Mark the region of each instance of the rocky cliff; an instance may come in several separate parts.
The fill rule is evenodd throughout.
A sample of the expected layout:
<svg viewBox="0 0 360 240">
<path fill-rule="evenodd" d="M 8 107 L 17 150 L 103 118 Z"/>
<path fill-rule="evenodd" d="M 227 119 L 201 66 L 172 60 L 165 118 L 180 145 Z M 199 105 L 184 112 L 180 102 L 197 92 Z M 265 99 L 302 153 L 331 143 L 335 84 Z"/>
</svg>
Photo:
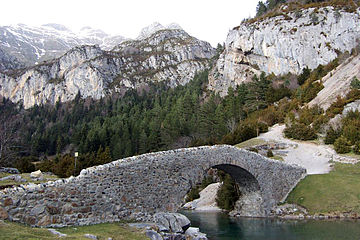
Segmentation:
<svg viewBox="0 0 360 240">
<path fill-rule="evenodd" d="M 332 103 L 335 102 L 338 96 L 344 98 L 351 89 L 350 87 L 351 81 L 355 78 L 360 79 L 360 55 L 356 56 L 350 57 L 343 63 L 329 73 L 321 79 L 324 87 L 317 95 L 312 101 L 310 101 L 308 105 L 311 106 L 317 105 L 325 110 L 329 108 Z"/>
<path fill-rule="evenodd" d="M 90 97 L 97 99 L 112 93 L 123 93 L 128 89 L 139 89 L 145 87 L 151 82 L 165 81 L 171 87 L 185 84 L 193 78 L 196 72 L 209 67 L 210 59 L 215 55 L 215 51 L 209 43 L 201 41 L 189 35 L 184 31 L 179 29 L 163 29 L 142 40 L 131 40 L 124 42 L 117 46 L 111 51 L 105 51 L 97 46 L 87 46 L 75 47 L 59 58 L 21 71 L 15 71 L 11 73 L 0 73 L 0 94 L 14 102 L 22 101 L 25 109 L 37 104 L 47 103 L 54 104 L 59 98 L 62 102 L 74 99 L 79 91 L 83 98 Z"/>
<path fill-rule="evenodd" d="M 319 64 L 327 64 L 338 56 L 339 52 L 351 51 L 351 49 L 355 47 L 360 36 L 360 8 L 353 12 L 349 12 L 329 6 L 320 8 L 310 8 L 286 13 L 273 17 L 253 22 L 248 21 L 243 23 L 229 32 L 225 44 L 225 50 L 221 55 L 215 67 L 210 75 L 209 89 L 218 92 L 223 96 L 227 94 L 228 87 L 232 87 L 251 80 L 254 74 L 258 74 L 262 71 L 268 74 L 273 73 L 276 75 L 280 75 L 289 73 L 298 74 L 306 67 L 312 69 L 316 68 Z"/>
<path fill-rule="evenodd" d="M 72 48 L 78 46 L 83 45 L 98 44 L 102 49 L 109 50 L 126 39 L 125 37 L 119 36 L 112 36 L 100 30 L 87 27 L 82 28 L 78 33 L 73 32 L 64 26 L 59 24 L 46 24 L 39 27 L 30 26 L 23 24 L 17 24 L 19 25 L 7 26 L 0 26 L 0 50 L 12 57 L 17 59 L 25 65 L 30 66 L 34 65 L 43 61 L 59 57 Z M 6 69 L 13 69 L 14 66 L 10 66 Z"/>
</svg>

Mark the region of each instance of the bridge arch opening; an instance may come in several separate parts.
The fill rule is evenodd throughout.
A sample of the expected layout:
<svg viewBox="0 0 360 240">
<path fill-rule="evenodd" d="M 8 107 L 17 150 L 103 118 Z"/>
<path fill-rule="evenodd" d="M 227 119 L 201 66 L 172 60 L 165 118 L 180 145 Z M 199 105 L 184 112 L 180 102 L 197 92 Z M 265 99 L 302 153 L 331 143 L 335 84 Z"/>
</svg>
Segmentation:
<svg viewBox="0 0 360 240">
<path fill-rule="evenodd" d="M 264 209 L 263 202 L 263 198 L 261 194 L 261 189 L 258 180 L 251 173 L 244 169 L 238 166 L 229 164 L 220 164 L 211 167 L 213 168 L 221 170 L 227 173 L 232 177 L 235 182 L 240 193 L 240 196 L 235 205 L 234 210 L 230 212 L 230 215 L 235 216 L 242 216 L 261 217 L 266 215 Z"/>
</svg>

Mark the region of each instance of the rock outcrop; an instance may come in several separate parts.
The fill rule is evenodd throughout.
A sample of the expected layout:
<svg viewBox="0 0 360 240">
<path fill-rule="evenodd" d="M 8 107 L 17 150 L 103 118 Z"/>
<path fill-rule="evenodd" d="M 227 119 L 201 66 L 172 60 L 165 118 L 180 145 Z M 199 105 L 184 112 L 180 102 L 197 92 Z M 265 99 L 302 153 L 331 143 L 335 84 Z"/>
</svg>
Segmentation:
<svg viewBox="0 0 360 240">
<path fill-rule="evenodd" d="M 182 207 L 185 209 L 189 209 L 197 211 L 221 211 L 221 210 L 217 205 L 216 201 L 217 193 L 220 187 L 221 187 L 221 183 L 214 183 L 207 186 L 207 187 L 200 191 L 199 195 L 201 197 L 190 202 L 188 202 Z"/>
<path fill-rule="evenodd" d="M 360 55 L 353 57 L 351 57 L 321 79 L 324 87 L 317 95 L 312 101 L 310 101 L 308 105 L 311 106 L 317 105 L 325 110 L 330 107 L 331 104 L 336 101 L 338 96 L 344 98 L 350 90 L 350 86 L 351 82 L 355 77 L 360 79 Z"/>
<path fill-rule="evenodd" d="M 147 87 L 152 82 L 159 82 L 163 81 L 170 86 L 184 85 L 192 79 L 196 73 L 209 67 L 210 59 L 215 55 L 215 51 L 209 43 L 201 41 L 189 35 L 184 31 L 179 29 L 166 30 L 161 30 L 142 40 L 131 40 L 124 42 L 117 46 L 111 51 L 105 51 L 97 46 L 87 46 L 75 47 L 59 58 L 24 70 L 20 70 L 9 73 L 0 73 L 0 94 L 14 102 L 23 102 L 24 107 L 28 108 L 36 104 L 55 103 L 59 100 L 63 102 L 72 100 L 79 92 L 83 98 L 90 97 L 96 99 L 103 97 L 107 94 L 117 93 L 122 94 L 129 89 L 135 89 L 140 90 Z"/>
<path fill-rule="evenodd" d="M 246 22 L 243 23 L 229 32 L 225 44 L 225 50 L 221 55 L 209 78 L 209 89 L 218 92 L 223 96 L 227 94 L 228 87 L 234 87 L 239 84 L 251 81 L 254 74 L 258 74 L 262 71 L 268 74 L 280 75 L 289 73 L 298 74 L 306 67 L 313 69 L 321 64 L 323 65 L 328 63 L 337 57 L 339 52 L 351 51 L 358 43 L 357 41 L 360 36 L 360 9 L 354 12 L 348 12 L 330 7 L 324 7 L 322 8 L 312 8 L 304 9 L 300 11 L 292 12 L 252 23 Z"/>
</svg>

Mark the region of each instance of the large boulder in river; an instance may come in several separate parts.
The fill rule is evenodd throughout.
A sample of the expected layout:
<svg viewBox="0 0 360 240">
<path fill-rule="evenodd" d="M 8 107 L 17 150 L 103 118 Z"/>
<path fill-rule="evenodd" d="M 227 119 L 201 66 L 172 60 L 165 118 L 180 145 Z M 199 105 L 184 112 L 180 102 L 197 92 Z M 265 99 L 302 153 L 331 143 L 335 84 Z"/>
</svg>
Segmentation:
<svg viewBox="0 0 360 240">
<path fill-rule="evenodd" d="M 156 213 L 154 216 L 154 221 L 159 227 L 160 231 L 164 232 L 183 233 L 190 227 L 190 220 L 185 216 L 181 214 L 177 213 L 169 213 L 159 212 L 161 213 Z"/>
</svg>

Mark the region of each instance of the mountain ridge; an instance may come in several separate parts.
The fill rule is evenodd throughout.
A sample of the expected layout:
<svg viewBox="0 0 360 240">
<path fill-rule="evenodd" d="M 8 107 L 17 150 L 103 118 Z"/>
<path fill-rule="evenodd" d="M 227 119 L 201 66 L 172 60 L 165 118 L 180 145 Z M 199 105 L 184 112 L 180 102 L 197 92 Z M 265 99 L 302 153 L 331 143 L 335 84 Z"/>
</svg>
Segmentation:
<svg viewBox="0 0 360 240">
<path fill-rule="evenodd" d="M 74 47 L 82 45 L 99 45 L 102 50 L 110 50 L 121 42 L 133 39 L 119 35 L 110 35 L 100 29 L 95 29 L 88 26 L 83 27 L 77 32 L 71 30 L 62 24 L 53 23 L 49 23 L 38 26 L 33 26 L 22 24 L 18 24 L 6 26 L 0 26 L 0 48 L 9 58 L 16 59 L 17 62 L 21 63 L 20 65 L 29 67 L 61 56 L 67 51 Z M 157 22 L 154 22 L 141 30 L 136 40 L 143 40 L 159 30 L 174 29 L 182 29 L 178 24 L 174 23 L 164 26 Z M 8 64 L 6 69 L 4 64 L 0 69 L 0 71 L 14 69 L 16 65 L 12 65 Z"/>
<path fill-rule="evenodd" d="M 5 73 L 0 73 L 0 95 L 16 102 L 22 101 L 25 108 L 29 108 L 35 104 L 43 104 L 47 103 L 54 104 L 59 100 L 63 102 L 74 99 L 79 92 L 83 98 L 90 97 L 98 99 L 112 93 L 124 94 L 129 89 L 140 89 L 145 87 L 151 82 L 164 82 L 171 87 L 188 83 L 198 71 L 202 71 L 210 66 L 211 58 L 215 55 L 215 51 L 210 44 L 192 37 L 184 31 L 179 29 L 161 30 L 142 40 L 129 40 L 118 45 L 111 51 L 102 50 L 99 46 L 84 45 L 73 48 L 58 58 L 24 70 Z"/>
</svg>

